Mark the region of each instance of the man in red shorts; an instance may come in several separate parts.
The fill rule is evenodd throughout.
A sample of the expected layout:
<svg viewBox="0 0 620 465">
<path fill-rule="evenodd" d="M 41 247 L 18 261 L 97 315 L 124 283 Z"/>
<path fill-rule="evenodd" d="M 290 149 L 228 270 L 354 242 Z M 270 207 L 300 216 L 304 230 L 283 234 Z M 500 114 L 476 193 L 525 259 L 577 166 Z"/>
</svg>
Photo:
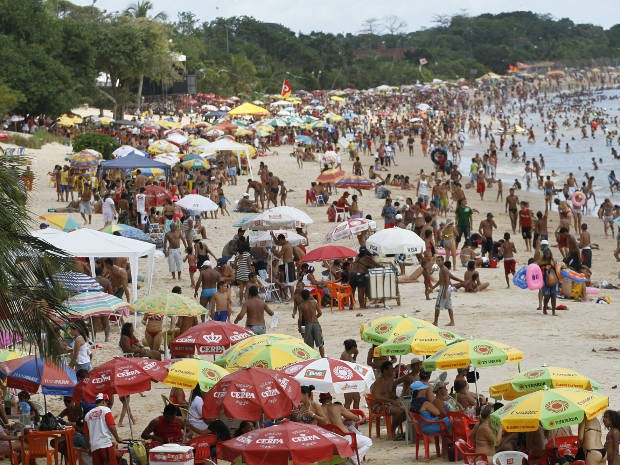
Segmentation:
<svg viewBox="0 0 620 465">
<path fill-rule="evenodd" d="M 510 233 L 504 233 L 504 242 L 501 248 L 504 265 L 505 277 L 508 289 L 510 286 L 509 276 L 511 273 L 514 277 L 516 270 L 516 260 L 515 256 L 516 252 L 516 248 L 514 244 L 510 241 L 511 237 Z"/>
<path fill-rule="evenodd" d="M 112 412 L 109 407 L 110 399 L 108 395 L 104 393 L 99 393 L 96 398 L 96 407 L 89 411 L 84 418 L 84 429 L 86 442 L 91 451 L 93 465 L 117 465 L 116 450 L 113 438 L 117 443 L 121 441 L 118 434 Z"/>
</svg>

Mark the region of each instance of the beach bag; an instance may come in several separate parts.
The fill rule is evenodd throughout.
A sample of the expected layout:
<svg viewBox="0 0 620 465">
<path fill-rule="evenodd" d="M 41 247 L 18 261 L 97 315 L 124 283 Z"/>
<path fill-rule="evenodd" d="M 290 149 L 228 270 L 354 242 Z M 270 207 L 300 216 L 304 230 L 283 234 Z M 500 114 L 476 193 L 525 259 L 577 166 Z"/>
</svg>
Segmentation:
<svg viewBox="0 0 620 465">
<path fill-rule="evenodd" d="M 41 422 L 38 430 L 45 431 L 54 431 L 59 429 L 60 425 L 56 417 L 52 413 L 48 412 L 41 418 Z"/>
<path fill-rule="evenodd" d="M 554 269 L 552 268 L 545 271 L 545 285 L 551 287 L 549 286 L 554 286 L 558 284 L 558 280 L 559 281 Z"/>
</svg>

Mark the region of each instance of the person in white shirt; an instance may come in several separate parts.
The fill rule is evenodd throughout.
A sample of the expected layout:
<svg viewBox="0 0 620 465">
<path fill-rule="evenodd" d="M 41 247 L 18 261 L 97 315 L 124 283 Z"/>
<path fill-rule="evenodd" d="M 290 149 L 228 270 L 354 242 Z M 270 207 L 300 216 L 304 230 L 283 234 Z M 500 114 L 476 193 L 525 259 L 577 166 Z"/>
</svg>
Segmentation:
<svg viewBox="0 0 620 465">
<path fill-rule="evenodd" d="M 136 204 L 137 220 L 138 224 L 142 224 L 146 223 L 146 214 L 147 216 L 146 207 L 146 201 L 145 188 L 141 187 L 138 194 L 136 194 Z"/>
<path fill-rule="evenodd" d="M 199 435 L 204 434 L 208 430 L 209 426 L 203 419 L 202 411 L 203 409 L 203 403 L 202 392 L 198 384 L 193 390 L 191 394 L 191 398 L 189 410 L 188 421 L 190 428 Z"/>
<path fill-rule="evenodd" d="M 118 443 L 121 442 L 116 427 L 112 412 L 109 407 L 110 401 L 108 394 L 103 393 L 99 393 L 96 398 L 96 407 L 90 410 L 86 415 L 84 419 L 84 428 L 85 438 L 88 446 L 91 451 L 93 465 L 117 465 L 116 452 L 116 448 L 113 439 Z"/>
<path fill-rule="evenodd" d="M 105 193 L 104 200 L 102 206 L 102 210 L 104 222 L 104 227 L 111 225 L 117 217 L 117 212 L 115 208 L 115 204 L 112 198 L 110 193 Z"/>
</svg>

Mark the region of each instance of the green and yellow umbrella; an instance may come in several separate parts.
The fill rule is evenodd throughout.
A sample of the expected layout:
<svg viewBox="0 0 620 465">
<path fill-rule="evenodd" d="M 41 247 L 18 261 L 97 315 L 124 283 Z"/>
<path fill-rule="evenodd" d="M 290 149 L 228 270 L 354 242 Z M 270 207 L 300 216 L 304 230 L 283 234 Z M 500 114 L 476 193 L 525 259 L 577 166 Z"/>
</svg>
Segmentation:
<svg viewBox="0 0 620 465">
<path fill-rule="evenodd" d="M 506 361 L 511 362 L 518 362 L 523 360 L 523 352 L 509 345 L 493 341 L 477 339 L 470 339 L 457 342 L 449 345 L 424 361 L 424 370 L 431 371 L 437 369 L 445 370 L 463 368 L 467 368 L 470 364 L 475 368 L 503 365 Z"/>
<path fill-rule="evenodd" d="M 374 349 L 374 355 L 377 356 L 416 354 L 421 355 L 432 355 L 449 344 L 465 339 L 453 332 L 433 326 L 430 327 L 420 327 L 397 336 L 381 344 Z"/>
<path fill-rule="evenodd" d="M 208 311 L 199 302 L 189 297 L 174 293 L 154 293 L 138 300 L 130 306 L 131 310 L 137 313 L 147 313 L 168 316 L 198 316 Z"/>
<path fill-rule="evenodd" d="M 40 216 L 39 218 L 44 220 L 49 223 L 61 229 L 66 232 L 70 232 L 81 227 L 79 223 L 70 217 L 64 214 L 56 213 L 48 213 Z"/>
<path fill-rule="evenodd" d="M 513 400 L 517 398 L 542 389 L 561 388 L 572 388 L 590 391 L 597 391 L 600 387 L 597 382 L 576 371 L 570 369 L 543 365 L 543 366 L 520 373 L 503 382 L 490 387 L 490 396 L 497 398 L 502 398 L 506 400 Z"/>
<path fill-rule="evenodd" d="M 181 162 L 181 165 L 186 168 L 191 169 L 208 169 L 211 167 L 210 163 L 206 160 L 201 159 L 197 158 L 192 158 Z"/>
<path fill-rule="evenodd" d="M 494 428 L 502 427 L 505 432 L 522 432 L 537 431 L 540 422 L 544 430 L 552 430 L 566 426 L 579 424 L 584 418 L 591 419 L 601 414 L 608 407 L 609 401 L 608 397 L 589 391 L 574 389 L 546 389 L 523 396 L 505 405 L 491 415 L 491 422 Z"/>
<path fill-rule="evenodd" d="M 233 372 L 239 369 L 247 367 L 257 367 L 278 370 L 300 361 L 319 358 L 320 354 L 314 349 L 304 343 L 302 339 L 295 338 L 271 340 L 264 344 L 255 345 L 247 348 L 231 359 L 226 367 L 229 371 Z"/>
<path fill-rule="evenodd" d="M 237 357 L 246 350 L 255 346 L 264 345 L 277 341 L 291 339 L 300 340 L 288 335 L 276 333 L 270 334 L 256 335 L 245 339 L 232 346 L 221 354 L 214 362 L 221 367 L 225 367 L 229 365 L 232 359 Z"/>
<path fill-rule="evenodd" d="M 0 351 L 0 362 L 1 362 L 22 358 L 28 356 L 29 356 L 29 354 L 25 352 L 19 350 L 15 350 L 3 349 L 1 350 Z"/>
<path fill-rule="evenodd" d="M 193 389 L 198 383 L 202 391 L 206 392 L 218 382 L 223 377 L 229 373 L 229 371 L 208 361 L 196 358 L 187 358 L 171 364 L 168 370 L 168 374 L 162 383 L 173 387 L 185 389 Z"/>
<path fill-rule="evenodd" d="M 386 316 L 375 319 L 361 326 L 360 331 L 361 339 L 375 345 L 379 345 L 388 340 L 415 329 L 423 327 L 433 327 L 432 323 L 405 315 L 400 316 Z"/>
</svg>

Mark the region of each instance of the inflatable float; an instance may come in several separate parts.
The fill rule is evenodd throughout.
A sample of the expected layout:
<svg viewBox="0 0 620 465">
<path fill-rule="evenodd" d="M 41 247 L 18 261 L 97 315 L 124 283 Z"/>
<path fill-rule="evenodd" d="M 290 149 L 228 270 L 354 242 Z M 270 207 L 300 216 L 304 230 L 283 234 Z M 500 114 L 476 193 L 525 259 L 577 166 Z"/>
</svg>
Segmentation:
<svg viewBox="0 0 620 465">
<path fill-rule="evenodd" d="M 513 277 L 513 284 L 518 287 L 522 289 L 528 289 L 528 287 L 526 279 L 527 268 L 528 267 L 524 266 L 518 269 Z"/>
<path fill-rule="evenodd" d="M 543 275 L 540 267 L 536 263 L 532 263 L 526 267 L 526 285 L 529 290 L 537 290 L 541 289 L 544 285 Z"/>
</svg>

